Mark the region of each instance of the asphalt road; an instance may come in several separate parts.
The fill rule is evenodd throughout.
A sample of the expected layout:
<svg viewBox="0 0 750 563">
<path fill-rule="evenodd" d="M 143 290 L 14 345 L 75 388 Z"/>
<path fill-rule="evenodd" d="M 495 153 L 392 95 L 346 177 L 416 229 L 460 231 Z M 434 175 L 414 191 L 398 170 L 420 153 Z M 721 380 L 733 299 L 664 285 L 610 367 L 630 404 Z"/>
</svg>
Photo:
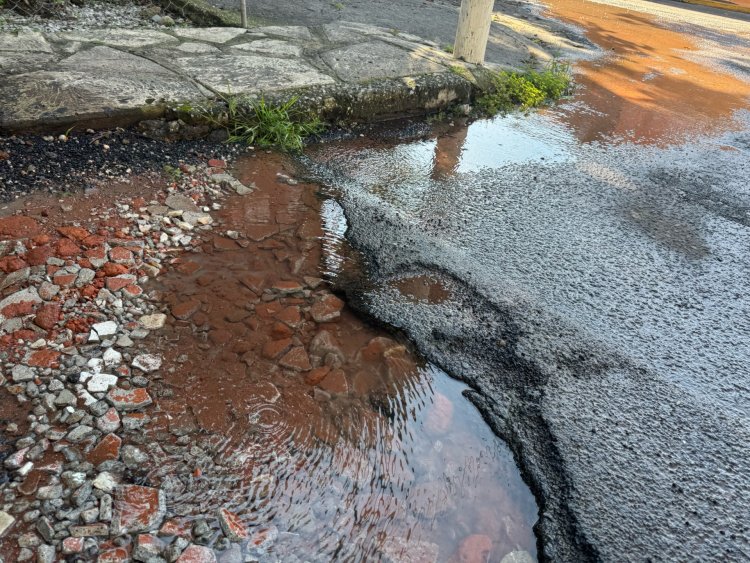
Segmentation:
<svg viewBox="0 0 750 563">
<path fill-rule="evenodd" d="M 747 73 L 741 62 L 748 48 L 750 29 L 714 27 L 697 11 L 670 12 L 668 19 L 611 5 L 605 13 L 578 14 L 583 3 L 559 1 L 559 15 L 588 28 L 594 40 L 613 40 L 610 57 L 582 65 L 577 95 L 555 108 L 535 115 L 501 117 L 408 140 L 379 137 L 314 149 L 306 163 L 311 171 L 337 190 L 348 225 L 347 237 L 365 256 L 367 282 L 342 282 L 352 302 L 376 318 L 408 333 L 427 357 L 472 386 L 470 397 L 493 428 L 508 441 L 539 504 L 539 556 L 553 561 L 742 561 L 750 558 L 750 456 L 750 297 L 750 122 Z M 452 298 L 440 303 L 416 301 L 394 289 L 394 279 L 425 274 L 451 289 Z"/>
</svg>

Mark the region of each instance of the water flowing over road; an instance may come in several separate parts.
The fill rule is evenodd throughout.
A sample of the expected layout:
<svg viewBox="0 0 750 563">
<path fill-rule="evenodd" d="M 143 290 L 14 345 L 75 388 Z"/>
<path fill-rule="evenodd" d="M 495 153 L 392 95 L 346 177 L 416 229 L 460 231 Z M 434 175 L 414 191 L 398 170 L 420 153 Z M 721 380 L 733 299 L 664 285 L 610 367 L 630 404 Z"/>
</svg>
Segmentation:
<svg viewBox="0 0 750 563">
<path fill-rule="evenodd" d="M 439 126 L 410 136 L 392 131 L 313 149 L 303 164 L 337 192 L 348 225 L 347 238 L 363 255 L 365 279 L 340 281 L 354 305 L 409 335 L 426 357 L 473 387 L 467 394 L 496 432 L 508 441 L 539 505 L 539 556 L 554 560 L 746 560 L 750 555 L 746 507 L 750 505 L 749 413 L 750 305 L 746 287 L 750 273 L 750 22 L 668 3 L 561 1 L 552 4 L 546 14 L 573 25 L 605 53 L 577 65 L 574 97 L 542 112 Z"/>
</svg>

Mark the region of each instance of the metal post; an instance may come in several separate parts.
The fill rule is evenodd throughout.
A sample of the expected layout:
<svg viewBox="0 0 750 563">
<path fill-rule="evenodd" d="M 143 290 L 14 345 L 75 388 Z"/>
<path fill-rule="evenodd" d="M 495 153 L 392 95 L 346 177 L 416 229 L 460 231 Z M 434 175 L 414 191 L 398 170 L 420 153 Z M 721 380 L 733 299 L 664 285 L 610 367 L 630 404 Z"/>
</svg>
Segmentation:
<svg viewBox="0 0 750 563">
<path fill-rule="evenodd" d="M 246 29 L 248 28 L 247 13 L 247 0 L 240 0 L 241 22 L 241 27 Z"/>
<path fill-rule="evenodd" d="M 470 63 L 479 64 L 483 63 L 492 19 L 494 0 L 462 0 L 454 48 L 454 57 Z"/>
</svg>

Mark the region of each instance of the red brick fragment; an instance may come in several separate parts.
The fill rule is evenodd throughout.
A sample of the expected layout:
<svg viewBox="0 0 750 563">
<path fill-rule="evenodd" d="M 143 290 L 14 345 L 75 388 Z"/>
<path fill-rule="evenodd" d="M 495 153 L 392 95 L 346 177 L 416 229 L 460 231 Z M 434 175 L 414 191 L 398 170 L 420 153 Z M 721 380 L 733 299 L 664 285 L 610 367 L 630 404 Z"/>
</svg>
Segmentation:
<svg viewBox="0 0 750 563">
<path fill-rule="evenodd" d="M 72 285 L 75 281 L 78 275 L 74 274 L 61 274 L 53 277 L 53 281 L 55 285 L 63 286 L 66 287 Z"/>
<path fill-rule="evenodd" d="M 11 273 L 22 269 L 28 266 L 29 264 L 19 257 L 14 255 L 0 258 L 0 270 L 6 273 Z"/>
<path fill-rule="evenodd" d="M 0 311 L 0 315 L 1 315 L 7 318 L 11 318 L 23 316 L 30 314 L 33 310 L 35 303 L 31 301 L 21 301 L 21 302 L 9 304 Z"/>
<path fill-rule="evenodd" d="M 26 255 L 26 260 L 30 266 L 44 265 L 50 257 L 54 255 L 54 248 L 50 245 L 46 244 L 44 245 L 38 246 L 30 250 Z"/>
<path fill-rule="evenodd" d="M 113 262 L 121 264 L 125 264 L 129 263 L 133 261 L 133 253 L 125 247 L 114 247 L 109 253 L 110 258 Z"/>
<path fill-rule="evenodd" d="M 87 333 L 89 332 L 92 321 L 88 319 L 84 318 L 75 318 L 67 320 L 64 326 L 75 333 Z"/>
<path fill-rule="evenodd" d="M 130 561 L 130 558 L 128 552 L 125 548 L 119 547 L 100 552 L 97 563 L 126 563 Z"/>
<path fill-rule="evenodd" d="M 270 341 L 264 345 L 262 352 L 263 356 L 270 359 L 275 359 L 281 356 L 284 352 L 290 348 L 292 344 L 292 340 L 289 338 L 281 340 Z"/>
<path fill-rule="evenodd" d="M 313 369 L 306 374 L 304 380 L 309 385 L 316 385 L 322 381 L 328 375 L 331 370 L 331 366 L 325 366 Z"/>
<path fill-rule="evenodd" d="M 52 238 L 50 235 L 46 234 L 41 234 L 32 238 L 32 240 L 33 244 L 38 246 L 41 245 L 45 245 L 49 243 Z"/>
<path fill-rule="evenodd" d="M 58 240 L 55 244 L 55 250 L 56 254 L 60 257 L 70 257 L 77 256 L 81 254 L 81 249 L 73 240 L 66 238 Z"/>
<path fill-rule="evenodd" d="M 491 559 L 493 545 L 491 538 L 485 535 L 474 534 L 466 537 L 461 543 L 458 549 L 453 555 L 448 563 L 483 563 Z"/>
<path fill-rule="evenodd" d="M 99 292 L 99 289 L 94 285 L 88 285 L 81 289 L 81 295 L 88 299 L 95 299 Z"/>
<path fill-rule="evenodd" d="M 187 547 L 176 561 L 176 563 L 216 563 L 216 558 L 213 551 L 209 548 L 202 546 L 192 544 Z"/>
<path fill-rule="evenodd" d="M 123 292 L 128 295 L 134 296 L 138 296 L 142 294 L 143 292 L 142 288 L 140 286 L 136 285 L 132 284 L 134 285 L 129 285 L 124 288 L 123 287 Z"/>
<path fill-rule="evenodd" d="M 82 240 L 83 245 L 88 248 L 92 248 L 97 247 L 103 245 L 106 241 L 106 237 L 99 235 L 91 235 Z"/>
<path fill-rule="evenodd" d="M 283 356 L 279 362 L 281 366 L 296 371 L 306 371 L 312 368 L 311 367 L 309 357 L 305 348 L 301 346 L 293 348 Z"/>
<path fill-rule="evenodd" d="M 173 519 L 166 520 L 159 531 L 159 535 L 164 536 L 176 536 L 186 538 L 191 538 L 191 529 L 192 527 L 190 522 L 186 520 Z"/>
<path fill-rule="evenodd" d="M 107 262 L 101 268 L 105 276 L 110 277 L 128 273 L 128 267 L 122 264 L 118 264 L 113 262 Z"/>
<path fill-rule="evenodd" d="M 53 350 L 37 350 L 32 353 L 27 360 L 27 364 L 32 367 L 55 368 L 60 366 L 59 362 L 60 352 Z"/>
<path fill-rule="evenodd" d="M 106 278 L 106 288 L 112 291 L 116 291 L 130 285 L 134 284 L 136 280 L 135 276 L 130 274 L 125 274 L 117 276 Z"/>
<path fill-rule="evenodd" d="M 160 525 L 165 513 L 165 500 L 163 492 L 155 488 L 136 485 L 122 485 L 117 488 L 115 495 L 112 528 L 113 534 L 118 535 L 129 532 L 135 532 L 148 531 L 156 528 Z"/>
<path fill-rule="evenodd" d="M 15 215 L 8 217 L 0 218 L 0 240 L 27 238 L 39 235 L 41 231 L 41 226 L 35 219 L 28 217 Z"/>
<path fill-rule="evenodd" d="M 181 320 L 186 320 L 193 316 L 201 308 L 201 302 L 196 299 L 189 299 L 191 300 L 184 301 L 174 306 L 171 311 L 174 317 Z"/>
<path fill-rule="evenodd" d="M 312 306 L 310 312 L 314 320 L 319 323 L 332 321 L 338 319 L 344 306 L 344 302 L 332 294 L 328 294 L 323 297 Z"/>
<path fill-rule="evenodd" d="M 89 462 L 96 466 L 105 461 L 116 460 L 119 458 L 121 443 L 122 445 L 122 439 L 117 435 L 110 433 L 100 440 L 96 447 L 89 452 L 87 457 Z"/>
<path fill-rule="evenodd" d="M 57 323 L 60 317 L 61 305 L 56 303 L 49 303 L 47 304 L 43 304 L 38 310 L 34 322 L 38 326 L 46 330 L 51 330 Z"/>
<path fill-rule="evenodd" d="M 65 226 L 57 228 L 57 232 L 64 236 L 77 241 L 82 241 L 87 238 L 90 234 L 87 230 L 81 227 L 73 226 Z"/>
<path fill-rule="evenodd" d="M 85 538 L 81 537 L 68 537 L 63 540 L 62 545 L 62 553 L 68 555 L 79 553 L 83 552 L 84 542 Z"/>
</svg>

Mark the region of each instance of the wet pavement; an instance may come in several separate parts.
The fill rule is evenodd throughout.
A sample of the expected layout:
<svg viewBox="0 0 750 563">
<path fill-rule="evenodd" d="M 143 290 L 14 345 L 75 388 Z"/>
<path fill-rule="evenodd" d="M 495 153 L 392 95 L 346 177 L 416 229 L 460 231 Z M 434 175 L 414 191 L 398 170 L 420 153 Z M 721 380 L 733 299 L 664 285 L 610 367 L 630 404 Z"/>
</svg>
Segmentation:
<svg viewBox="0 0 750 563">
<path fill-rule="evenodd" d="M 750 270 L 746 249 L 750 246 L 749 83 L 746 65 L 750 28 L 742 21 L 657 4 L 655 13 L 594 2 L 554 2 L 549 14 L 580 26 L 607 54 L 579 65 L 575 96 L 541 113 L 438 127 L 412 140 L 393 132 L 310 150 L 306 164 L 312 175 L 338 190 L 348 224 L 347 238 L 363 253 L 367 284 L 343 284 L 352 305 L 406 332 L 426 357 L 473 387 L 471 397 L 497 432 L 508 440 L 540 505 L 541 556 L 553 560 L 742 560 L 750 556 L 746 512 L 750 467 L 744 452 L 749 437 L 747 361 L 750 356 L 746 283 Z M 404 276 L 431 280 L 452 290 L 434 302 L 398 290 Z M 420 294 L 431 294 L 429 281 Z"/>
</svg>

